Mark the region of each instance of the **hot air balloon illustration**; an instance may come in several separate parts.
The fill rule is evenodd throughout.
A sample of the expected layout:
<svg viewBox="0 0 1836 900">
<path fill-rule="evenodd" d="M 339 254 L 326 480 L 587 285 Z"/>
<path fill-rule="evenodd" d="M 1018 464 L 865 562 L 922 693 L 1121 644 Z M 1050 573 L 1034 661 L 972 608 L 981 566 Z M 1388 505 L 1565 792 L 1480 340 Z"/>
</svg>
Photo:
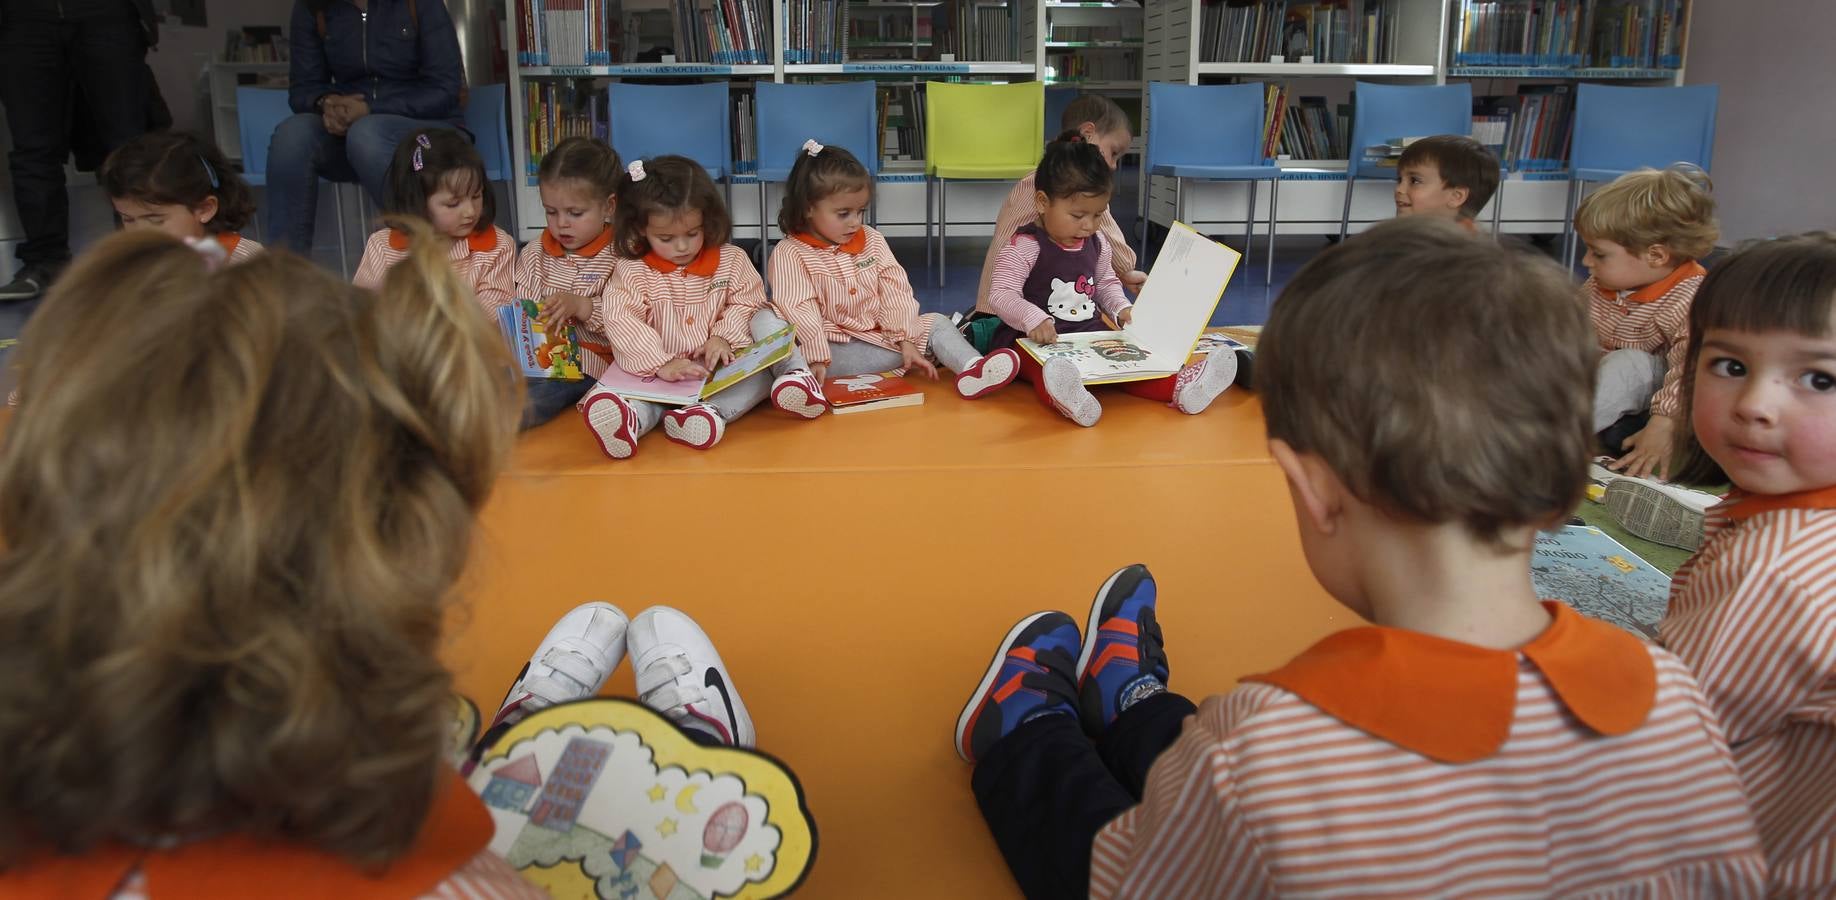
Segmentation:
<svg viewBox="0 0 1836 900">
<path fill-rule="evenodd" d="M 750 817 L 743 803 L 732 800 L 716 809 L 703 829 L 704 851 L 701 857 L 701 865 L 705 868 L 717 868 L 723 863 L 727 856 L 740 842 L 746 833 Z"/>
</svg>

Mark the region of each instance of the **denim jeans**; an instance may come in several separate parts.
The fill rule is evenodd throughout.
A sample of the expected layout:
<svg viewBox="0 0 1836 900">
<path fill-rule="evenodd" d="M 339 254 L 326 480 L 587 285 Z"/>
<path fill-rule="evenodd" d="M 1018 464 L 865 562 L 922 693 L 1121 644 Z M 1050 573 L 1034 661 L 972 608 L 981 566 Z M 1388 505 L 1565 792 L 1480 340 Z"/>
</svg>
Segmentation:
<svg viewBox="0 0 1836 900">
<path fill-rule="evenodd" d="M 574 381 L 540 378 L 526 378 L 526 398 L 520 424 L 521 429 L 526 430 L 545 423 L 565 411 L 572 408 L 597 383 L 595 379 L 589 377 Z"/>
<path fill-rule="evenodd" d="M 397 143 L 422 128 L 452 128 L 451 122 L 414 119 L 395 115 L 371 114 L 353 123 L 344 138 L 326 132 L 320 114 L 303 112 L 284 120 L 273 133 L 268 151 L 267 191 L 268 233 L 276 244 L 302 254 L 310 254 L 315 232 L 319 179 L 359 183 L 378 206 L 384 205 L 389 170 Z"/>
</svg>

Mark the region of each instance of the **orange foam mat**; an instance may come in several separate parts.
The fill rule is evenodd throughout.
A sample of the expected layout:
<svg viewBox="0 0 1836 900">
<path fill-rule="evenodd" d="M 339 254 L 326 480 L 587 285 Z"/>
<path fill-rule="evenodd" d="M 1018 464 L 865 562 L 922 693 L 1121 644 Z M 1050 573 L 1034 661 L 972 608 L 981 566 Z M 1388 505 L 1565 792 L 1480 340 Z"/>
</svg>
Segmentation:
<svg viewBox="0 0 1836 900">
<path fill-rule="evenodd" d="M 927 385 L 925 406 L 800 422 L 763 409 L 731 426 L 721 446 L 703 454 L 649 435 L 632 461 L 607 462 L 576 416 L 568 415 L 525 436 L 487 511 L 448 653 L 461 689 L 490 710 L 554 619 L 580 601 L 605 598 L 632 614 L 659 602 L 684 609 L 711 632 L 756 723 L 760 746 L 796 769 L 821 832 L 817 863 L 801 894 L 814 897 L 1017 896 L 969 791 L 970 769 L 952 751 L 954 720 L 1008 626 L 1025 613 L 1059 607 L 1082 621 L 1095 589 L 1116 567 L 1145 561 L 1158 577 L 1174 688 L 1195 697 L 1226 690 L 1242 675 L 1273 667 L 1324 634 L 1353 622 L 1309 577 L 1300 552 L 1287 491 L 1267 454 L 1255 397 L 1234 390 L 1202 416 L 1188 417 L 1146 400 L 1104 390 L 1105 420 L 1081 430 L 1039 406 L 1025 385 L 973 404 L 959 400 L 943 385 Z M 622 665 L 604 693 L 631 696 L 633 675 Z"/>
</svg>

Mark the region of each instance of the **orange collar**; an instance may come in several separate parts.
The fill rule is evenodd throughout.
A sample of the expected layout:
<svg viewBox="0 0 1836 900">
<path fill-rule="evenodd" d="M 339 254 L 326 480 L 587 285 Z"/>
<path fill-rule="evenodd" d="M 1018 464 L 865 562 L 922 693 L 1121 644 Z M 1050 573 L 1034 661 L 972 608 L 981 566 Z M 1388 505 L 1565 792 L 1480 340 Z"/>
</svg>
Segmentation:
<svg viewBox="0 0 1836 900">
<path fill-rule="evenodd" d="M 805 232 L 799 232 L 792 235 L 795 239 L 811 247 L 822 250 L 833 250 L 852 255 L 859 255 L 864 251 L 866 243 L 866 229 L 864 228 L 855 233 L 845 244 L 835 244 L 813 234 Z"/>
<path fill-rule="evenodd" d="M 223 232 L 215 235 L 215 239 L 224 250 L 229 254 L 233 255 L 242 240 L 242 236 L 235 232 Z"/>
<path fill-rule="evenodd" d="M 0 898 L 61 896 L 75 900 L 108 900 L 129 874 L 137 870 L 145 875 L 146 896 L 155 900 L 173 897 L 208 899 L 259 896 L 286 897 L 336 897 L 340 900 L 363 900 L 426 895 L 486 848 L 495 830 L 489 812 L 456 773 L 445 771 L 421 834 L 409 852 L 380 873 L 369 873 L 338 857 L 314 848 L 231 835 L 184 844 L 163 851 L 112 843 L 84 855 L 40 858 L 0 872 Z"/>
<path fill-rule="evenodd" d="M 1602 735 L 1626 734 L 1644 723 L 1656 699 L 1655 665 L 1639 639 L 1617 627 L 1579 615 L 1562 603 L 1545 601 L 1553 620 L 1544 632 L 1516 652 L 1487 649 L 1401 629 L 1372 626 L 1347 630 L 1328 636 L 1280 669 L 1246 679 L 1285 688 L 1331 717 L 1412 752 L 1446 763 L 1469 763 L 1494 755 L 1505 742 L 1516 714 L 1518 654 L 1525 656 L 1543 673 L 1560 699 L 1581 722 Z"/>
<path fill-rule="evenodd" d="M 471 252 L 488 252 L 496 249 L 498 242 L 496 228 L 491 228 L 485 232 L 472 234 L 467 237 L 466 242 Z M 409 247 L 408 235 L 404 232 L 394 229 L 390 229 L 389 238 L 389 244 L 392 249 L 399 251 L 406 251 Z"/>
<path fill-rule="evenodd" d="M 1744 520 L 1762 513 L 1785 509 L 1836 509 L 1836 486 L 1778 495 L 1754 494 L 1736 490 L 1730 494 L 1727 500 L 1715 508 L 1716 512 L 1732 520 Z"/>
<path fill-rule="evenodd" d="M 612 229 L 608 225 L 596 238 L 573 253 L 582 257 L 595 257 L 605 250 L 612 238 Z M 546 228 L 541 235 L 541 245 L 545 253 L 552 257 L 565 257 L 569 252 Z"/>
<path fill-rule="evenodd" d="M 1624 299 L 1636 303 L 1648 303 L 1659 299 L 1683 281 L 1693 277 L 1706 276 L 1706 270 L 1699 262 L 1691 261 L 1679 266 L 1665 278 L 1626 294 Z M 1613 299 L 1615 292 L 1605 291 L 1596 283 L 1596 291 L 1601 293 L 1602 299 Z"/>
<path fill-rule="evenodd" d="M 650 251 L 643 257 L 643 261 L 653 270 L 662 274 L 670 274 L 681 268 L 688 274 L 703 277 L 710 277 L 718 270 L 720 259 L 720 246 L 704 246 L 702 252 L 688 266 L 679 266 Z"/>
</svg>

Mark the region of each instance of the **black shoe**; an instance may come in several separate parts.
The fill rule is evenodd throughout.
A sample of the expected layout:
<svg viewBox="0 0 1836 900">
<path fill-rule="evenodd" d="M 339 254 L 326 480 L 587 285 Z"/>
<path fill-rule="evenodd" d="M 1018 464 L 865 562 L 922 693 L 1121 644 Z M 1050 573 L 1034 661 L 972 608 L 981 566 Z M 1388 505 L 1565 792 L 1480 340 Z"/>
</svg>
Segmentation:
<svg viewBox="0 0 1836 900">
<path fill-rule="evenodd" d="M 0 287 L 0 302 L 16 302 L 34 299 L 40 296 L 49 285 L 50 279 L 42 270 L 30 266 L 21 270 L 10 283 Z"/>
</svg>

